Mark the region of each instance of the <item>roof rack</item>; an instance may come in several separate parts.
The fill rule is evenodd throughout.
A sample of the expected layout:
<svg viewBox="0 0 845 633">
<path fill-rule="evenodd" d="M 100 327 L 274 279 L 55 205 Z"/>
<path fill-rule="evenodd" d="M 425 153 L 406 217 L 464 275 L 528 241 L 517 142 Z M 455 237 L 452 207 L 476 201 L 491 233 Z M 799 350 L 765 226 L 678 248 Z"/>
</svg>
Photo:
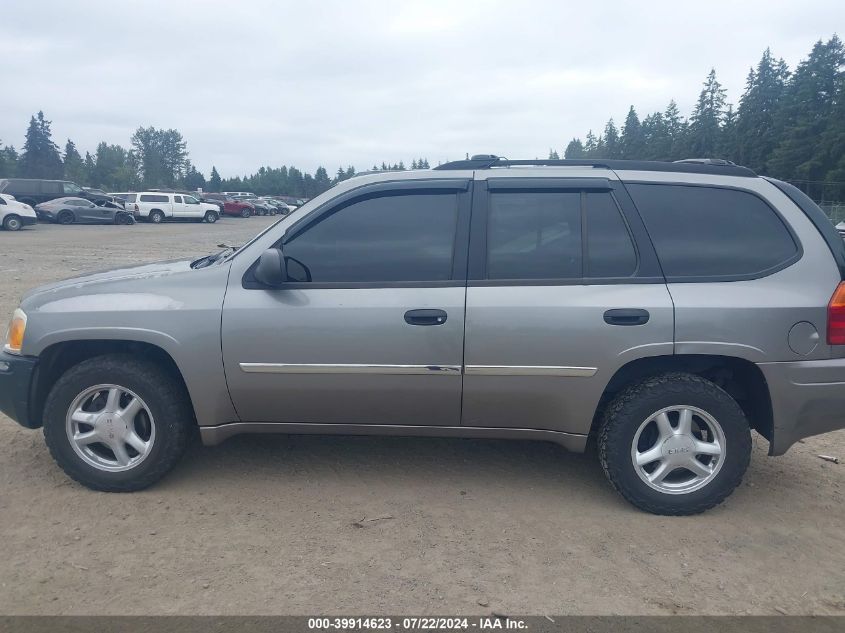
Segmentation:
<svg viewBox="0 0 845 633">
<path fill-rule="evenodd" d="M 557 166 L 601 168 L 613 170 L 626 170 L 695 173 L 749 177 L 757 177 L 756 173 L 751 169 L 737 165 L 722 159 L 688 159 L 672 162 L 611 159 L 555 159 L 533 160 L 511 160 L 493 155 L 474 155 L 471 159 L 448 162 L 433 168 L 437 170 L 464 170 L 487 169 L 494 167 L 533 166 Z"/>
</svg>

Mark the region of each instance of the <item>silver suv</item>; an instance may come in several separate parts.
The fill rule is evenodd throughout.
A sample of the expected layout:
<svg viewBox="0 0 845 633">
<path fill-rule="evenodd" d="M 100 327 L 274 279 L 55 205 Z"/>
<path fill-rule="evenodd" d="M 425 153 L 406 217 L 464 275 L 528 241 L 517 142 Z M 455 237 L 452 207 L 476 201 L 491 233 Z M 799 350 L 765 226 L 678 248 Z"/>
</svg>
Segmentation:
<svg viewBox="0 0 845 633">
<path fill-rule="evenodd" d="M 50 452 L 70 477 L 98 491 L 132 491 L 151 485 L 175 464 L 196 426 L 207 445 L 240 433 L 374 434 L 546 440 L 580 452 L 593 442 L 609 481 L 632 503 L 649 512 L 678 515 L 701 512 L 723 501 L 739 483 L 750 461 L 752 428 L 769 440 L 770 455 L 781 455 L 799 438 L 845 427 L 845 245 L 822 211 L 796 188 L 730 164 L 605 161 L 509 161 L 486 156 L 421 171 L 367 175 L 345 181 L 267 229 L 241 248 L 186 261 L 139 266 L 55 283 L 27 293 L 14 315 L 0 362 L 0 409 L 28 428 L 42 427 Z"/>
</svg>

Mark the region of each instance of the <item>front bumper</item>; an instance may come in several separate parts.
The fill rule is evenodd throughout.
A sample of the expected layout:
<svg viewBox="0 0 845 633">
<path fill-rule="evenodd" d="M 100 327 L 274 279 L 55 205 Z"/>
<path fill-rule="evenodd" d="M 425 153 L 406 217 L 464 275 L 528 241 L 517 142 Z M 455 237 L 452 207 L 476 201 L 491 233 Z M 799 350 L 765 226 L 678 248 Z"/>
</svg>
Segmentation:
<svg viewBox="0 0 845 633">
<path fill-rule="evenodd" d="M 37 365 L 37 358 L 13 355 L 0 351 L 0 411 L 23 426 L 29 428 L 37 428 L 41 422 L 30 419 L 29 403 L 33 376 Z"/>
<path fill-rule="evenodd" d="M 21 221 L 22 226 L 29 226 L 37 224 L 37 217 L 25 216 L 19 216 Z"/>
<path fill-rule="evenodd" d="M 773 433 L 769 455 L 782 455 L 797 441 L 806 437 L 845 428 L 845 359 L 768 363 L 758 364 L 767 382 L 772 402 L 773 416 Z"/>
</svg>

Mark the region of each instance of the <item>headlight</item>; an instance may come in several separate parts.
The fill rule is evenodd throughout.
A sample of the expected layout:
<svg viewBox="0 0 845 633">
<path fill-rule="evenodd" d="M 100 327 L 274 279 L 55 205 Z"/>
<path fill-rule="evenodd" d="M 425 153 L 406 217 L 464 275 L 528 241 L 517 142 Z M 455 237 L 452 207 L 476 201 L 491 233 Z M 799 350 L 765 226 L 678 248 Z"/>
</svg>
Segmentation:
<svg viewBox="0 0 845 633">
<path fill-rule="evenodd" d="M 6 341 L 4 347 L 4 351 L 14 354 L 20 354 L 25 332 L 27 320 L 26 314 L 19 308 L 14 311 L 13 316 L 6 334 Z"/>
</svg>

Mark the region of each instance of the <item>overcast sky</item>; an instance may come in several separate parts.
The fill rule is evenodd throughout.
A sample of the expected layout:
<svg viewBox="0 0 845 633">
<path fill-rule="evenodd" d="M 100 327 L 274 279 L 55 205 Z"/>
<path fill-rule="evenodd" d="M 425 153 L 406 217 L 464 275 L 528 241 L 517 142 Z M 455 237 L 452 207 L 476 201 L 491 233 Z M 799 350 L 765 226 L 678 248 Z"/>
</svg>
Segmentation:
<svg viewBox="0 0 845 633">
<path fill-rule="evenodd" d="M 83 154 L 102 140 L 127 146 L 133 130 L 140 125 L 179 129 L 187 140 L 191 159 L 207 176 L 213 163 L 224 177 L 249 173 L 264 165 L 294 165 L 312 172 L 321 163 L 333 173 L 340 164 L 366 169 L 377 163 L 426 157 L 434 164 L 470 153 L 494 153 L 514 158 L 546 157 L 550 146 L 562 151 L 570 138 L 601 129 L 610 115 L 620 124 L 633 103 L 641 117 L 675 99 L 687 116 L 710 68 L 714 66 L 731 102 L 737 103 L 748 71 L 768 45 L 793 68 L 817 40 L 845 27 L 845 3 L 840 0 L 663 2 L 467 1 L 395 2 L 147 0 L 142 2 L 61 0 L 3 0 L 0 25 L 0 141 L 21 148 L 29 117 L 41 108 L 53 123 L 54 140 L 62 147 L 70 136 Z"/>
</svg>

